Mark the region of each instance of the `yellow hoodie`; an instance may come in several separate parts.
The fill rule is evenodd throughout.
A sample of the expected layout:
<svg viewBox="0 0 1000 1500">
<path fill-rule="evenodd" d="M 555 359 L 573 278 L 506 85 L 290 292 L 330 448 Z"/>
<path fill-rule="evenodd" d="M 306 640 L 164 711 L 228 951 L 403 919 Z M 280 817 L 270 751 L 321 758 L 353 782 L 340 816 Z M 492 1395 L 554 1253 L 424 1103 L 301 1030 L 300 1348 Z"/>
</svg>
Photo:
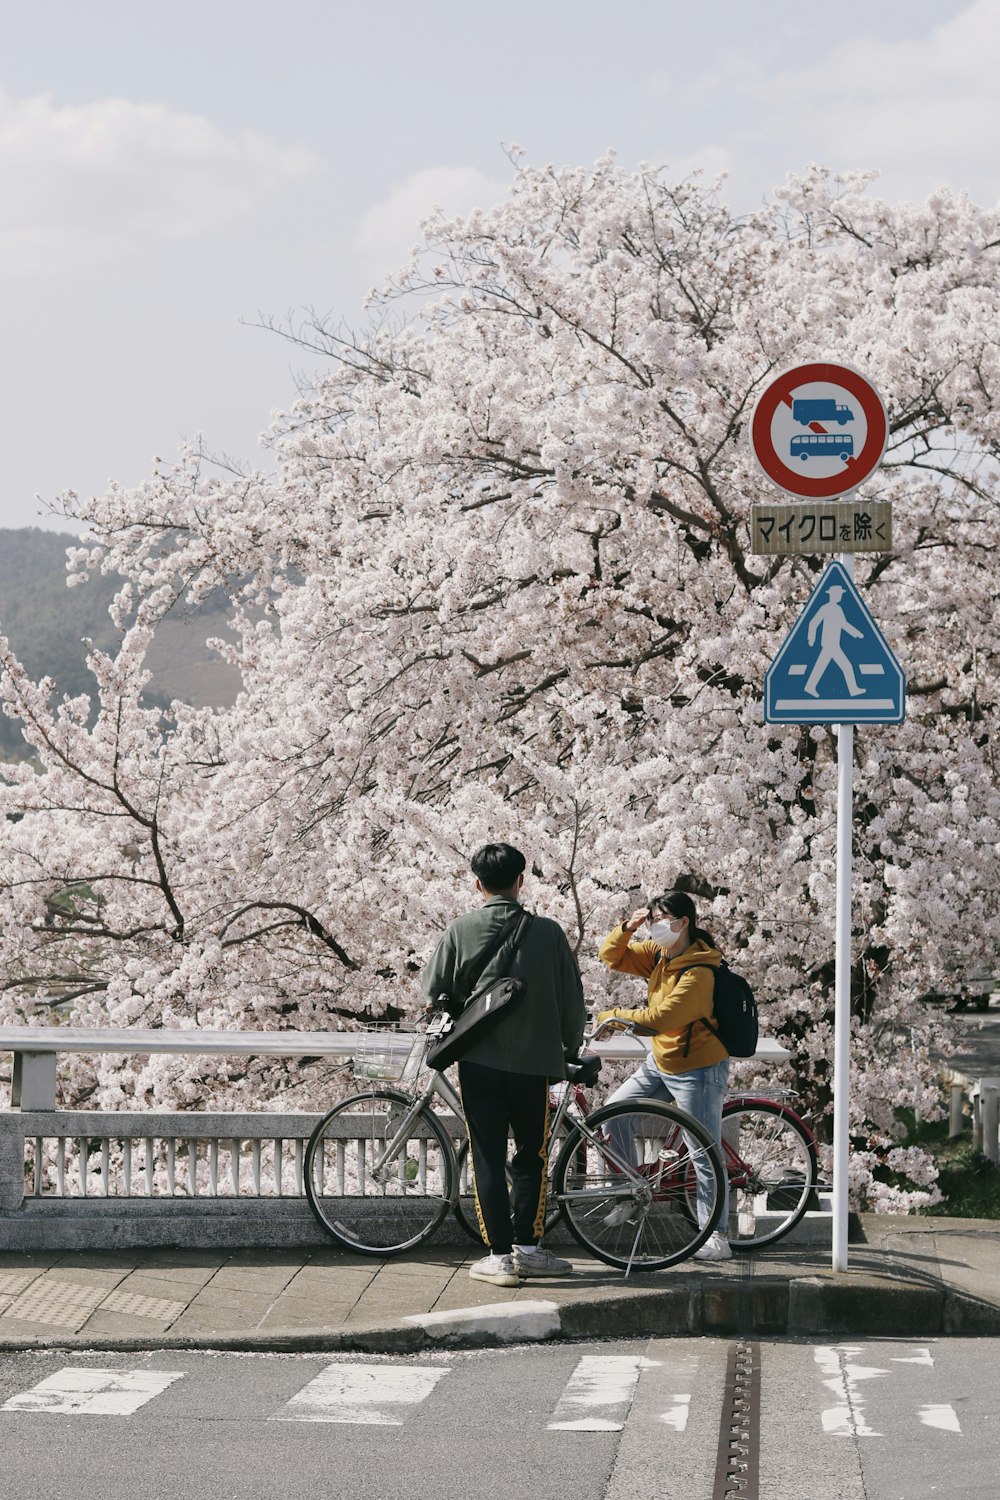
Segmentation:
<svg viewBox="0 0 1000 1500">
<path fill-rule="evenodd" d="M 696 1023 L 713 1015 L 714 978 L 707 967 L 688 967 L 695 964 L 716 968 L 722 961 L 722 954 L 699 938 L 680 955 L 669 960 L 661 948 L 651 940 L 633 941 L 632 935 L 619 925 L 603 940 L 599 952 L 600 960 L 614 970 L 648 979 L 648 1002 L 645 1008 L 630 1009 L 618 1007 L 600 1014 L 634 1022 L 655 1032 L 652 1047 L 655 1063 L 664 1073 L 679 1073 L 714 1064 L 729 1056 L 723 1044 L 708 1027 Z M 691 1022 L 690 1045 L 685 1056 Z"/>
</svg>

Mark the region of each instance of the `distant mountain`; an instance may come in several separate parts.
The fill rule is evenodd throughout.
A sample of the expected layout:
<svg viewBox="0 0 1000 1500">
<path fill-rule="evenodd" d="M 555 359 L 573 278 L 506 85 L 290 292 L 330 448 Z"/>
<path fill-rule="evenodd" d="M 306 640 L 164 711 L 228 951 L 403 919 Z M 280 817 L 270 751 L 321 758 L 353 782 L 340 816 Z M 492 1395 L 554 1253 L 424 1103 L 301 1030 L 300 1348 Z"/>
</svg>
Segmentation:
<svg viewBox="0 0 1000 1500">
<path fill-rule="evenodd" d="M 52 676 L 60 696 L 94 692 L 94 681 L 86 667 L 87 639 L 100 649 L 114 652 L 119 637 L 107 609 L 122 579 L 92 573 L 87 583 L 69 589 L 66 584 L 66 548 L 79 544 L 78 537 L 35 528 L 0 529 L 0 634 L 5 635 L 32 677 Z M 212 601 L 190 616 L 168 616 L 159 626 L 147 660 L 154 677 L 146 696 L 151 701 L 165 704 L 175 697 L 198 706 L 231 704 L 239 687 L 238 675 L 205 646 L 206 637 L 226 633 L 225 601 Z M 0 759 L 19 757 L 26 751 L 16 722 L 0 714 Z"/>
</svg>

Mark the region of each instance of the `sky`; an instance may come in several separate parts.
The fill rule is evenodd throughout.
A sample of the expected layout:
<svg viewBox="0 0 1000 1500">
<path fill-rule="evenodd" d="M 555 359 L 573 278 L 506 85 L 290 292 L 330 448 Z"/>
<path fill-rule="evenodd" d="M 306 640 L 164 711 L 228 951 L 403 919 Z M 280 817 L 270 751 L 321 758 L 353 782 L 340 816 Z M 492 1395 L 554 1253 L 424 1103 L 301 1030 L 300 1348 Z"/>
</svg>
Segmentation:
<svg viewBox="0 0 1000 1500">
<path fill-rule="evenodd" d="M 752 208 L 789 174 L 814 160 L 838 170 L 876 167 L 882 196 L 920 201 L 940 185 L 964 190 L 986 206 L 1000 200 L 1000 2 L 993 0 L 841 0 L 828 8 L 789 0 L 704 0 L 697 6 L 666 0 L 507 0 L 503 6 L 476 7 L 463 0 L 282 0 L 171 0 L 170 5 L 121 0 L 0 0 L 0 527 L 67 525 L 53 510 L 60 493 L 101 494 L 111 481 L 136 486 L 187 440 L 252 467 L 271 467 L 260 441 L 274 409 L 286 408 L 317 361 L 262 324 L 285 325 L 309 308 L 356 329 L 365 325 L 364 293 L 402 263 L 431 207 L 461 212 L 501 200 L 513 174 L 505 148 L 517 144 L 530 164 L 588 164 L 613 147 L 622 165 L 661 164 L 674 174 L 727 172 L 726 196 L 737 211 Z"/>
</svg>

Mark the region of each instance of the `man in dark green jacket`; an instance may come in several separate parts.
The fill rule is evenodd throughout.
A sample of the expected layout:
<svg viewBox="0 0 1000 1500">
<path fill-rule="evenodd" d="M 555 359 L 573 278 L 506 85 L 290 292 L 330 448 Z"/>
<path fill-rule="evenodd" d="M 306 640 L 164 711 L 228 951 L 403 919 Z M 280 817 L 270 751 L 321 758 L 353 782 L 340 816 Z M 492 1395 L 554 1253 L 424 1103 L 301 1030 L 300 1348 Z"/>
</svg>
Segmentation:
<svg viewBox="0 0 1000 1500">
<path fill-rule="evenodd" d="M 490 1253 L 470 1268 L 471 1278 L 503 1286 L 517 1286 L 521 1277 L 566 1275 L 572 1267 L 540 1246 L 545 1210 L 549 1083 L 566 1077 L 565 1062 L 580 1050 L 586 1017 L 580 973 L 565 934 L 556 921 L 534 915 L 526 929 L 506 972 L 525 981 L 526 996 L 519 1006 L 466 1051 L 457 1065 L 469 1137 L 474 1191 L 481 1231 Z M 525 867 L 525 857 L 510 844 L 486 844 L 473 855 L 471 866 L 483 904 L 457 918 L 443 934 L 420 981 L 429 1004 L 436 1007 L 444 996 L 463 1005 L 471 990 L 463 977 L 519 907 Z M 515 1151 L 510 1163 L 513 1191 L 507 1190 L 507 1135 L 514 1134 Z M 479 983 L 485 982 L 497 961 L 492 959 Z"/>
</svg>

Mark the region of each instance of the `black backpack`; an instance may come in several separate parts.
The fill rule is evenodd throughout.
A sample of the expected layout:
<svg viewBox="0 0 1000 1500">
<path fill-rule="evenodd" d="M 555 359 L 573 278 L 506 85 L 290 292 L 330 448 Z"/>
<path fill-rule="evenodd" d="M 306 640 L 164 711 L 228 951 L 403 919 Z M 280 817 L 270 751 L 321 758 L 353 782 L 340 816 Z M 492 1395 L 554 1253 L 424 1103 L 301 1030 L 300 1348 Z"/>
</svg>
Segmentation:
<svg viewBox="0 0 1000 1500">
<path fill-rule="evenodd" d="M 731 1057 L 748 1058 L 755 1054 L 759 1031 L 757 1002 L 748 981 L 730 969 L 724 959 L 717 968 L 703 964 L 686 964 L 685 968 L 708 968 L 714 977 L 713 1003 L 713 1019 L 701 1021 L 722 1043 Z M 688 1056 L 695 1022 L 688 1025 L 684 1056 Z"/>
</svg>

